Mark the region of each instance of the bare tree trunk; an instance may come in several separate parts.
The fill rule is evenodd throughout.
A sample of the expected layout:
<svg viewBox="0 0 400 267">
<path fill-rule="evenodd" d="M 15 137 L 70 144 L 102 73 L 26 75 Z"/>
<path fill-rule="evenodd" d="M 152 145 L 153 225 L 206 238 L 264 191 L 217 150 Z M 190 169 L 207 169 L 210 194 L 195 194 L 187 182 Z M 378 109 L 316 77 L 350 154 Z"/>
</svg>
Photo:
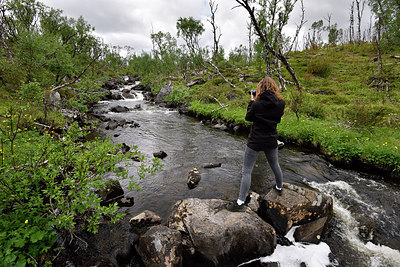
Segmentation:
<svg viewBox="0 0 400 267">
<path fill-rule="evenodd" d="M 252 60 L 253 46 L 253 42 L 252 37 L 253 33 L 252 28 L 253 28 L 251 22 L 247 24 L 248 30 L 249 30 L 248 33 L 249 51 L 248 49 L 249 56 L 248 54 L 248 65 L 249 67 Z"/>
<path fill-rule="evenodd" d="M 381 38 L 381 18 L 379 18 L 378 21 L 377 34 L 377 38 L 376 43 L 377 41 L 378 55 L 378 70 L 379 76 L 382 76 L 383 66 L 381 54 L 381 48 L 380 44 Z"/>
<path fill-rule="evenodd" d="M 237 3 L 241 6 L 245 8 L 249 14 L 252 22 L 255 28 L 256 32 L 260 39 L 263 43 L 267 51 L 271 53 L 274 57 L 278 58 L 286 68 L 290 74 L 296 86 L 299 91 L 302 91 L 302 88 L 298 79 L 291 65 L 287 60 L 285 56 L 283 55 L 281 51 L 276 51 L 268 42 L 266 37 L 261 29 L 259 24 L 258 23 L 254 13 L 254 8 L 250 7 L 249 0 L 236 0 Z"/>
<path fill-rule="evenodd" d="M 297 27 L 296 32 L 290 47 L 288 51 L 287 50 L 286 55 L 293 50 L 293 46 L 294 46 L 294 50 L 298 49 L 297 48 L 298 40 L 298 36 L 302 27 L 303 27 L 306 22 L 305 19 L 305 10 L 303 0 L 301 0 L 301 11 L 302 11 L 300 20 L 300 24 L 297 25 Z"/>
<path fill-rule="evenodd" d="M 214 64 L 218 67 L 219 46 L 220 39 L 222 34 L 221 33 L 217 34 L 218 27 L 215 22 L 215 14 L 218 8 L 218 4 L 216 5 L 215 6 L 215 1 L 211 0 L 210 0 L 209 4 L 211 13 L 211 18 L 209 21 L 212 26 L 213 36 L 214 45 L 213 48 L 213 52 Z"/>
<path fill-rule="evenodd" d="M 351 5 L 350 18 L 349 36 L 350 42 L 353 42 L 354 40 L 354 0 Z"/>
<path fill-rule="evenodd" d="M 6 50 L 9 57 L 12 63 L 14 63 L 14 61 L 12 53 L 10 49 L 5 40 L 4 24 L 5 12 L 6 12 L 4 6 L 1 6 L 2 5 L 2 1 L 0 0 L 0 10 L 1 15 L 0 22 L 0 40 L 2 45 Z"/>
<path fill-rule="evenodd" d="M 358 25 L 357 23 L 358 29 L 358 44 L 361 45 L 361 22 L 365 5 L 365 2 L 361 0 L 355 0 L 357 5 L 357 11 Z M 360 3 L 362 3 L 362 7 L 360 9 Z"/>
</svg>

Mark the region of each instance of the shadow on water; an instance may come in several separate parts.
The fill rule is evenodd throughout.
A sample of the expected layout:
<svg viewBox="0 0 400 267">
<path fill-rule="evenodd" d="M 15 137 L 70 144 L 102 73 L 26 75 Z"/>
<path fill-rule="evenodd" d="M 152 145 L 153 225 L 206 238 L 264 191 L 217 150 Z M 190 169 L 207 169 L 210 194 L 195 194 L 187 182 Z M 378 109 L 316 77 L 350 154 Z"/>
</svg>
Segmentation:
<svg viewBox="0 0 400 267">
<path fill-rule="evenodd" d="M 100 128 L 101 133 L 110 137 L 116 142 L 131 145 L 137 145 L 139 150 L 148 158 L 153 158 L 153 152 L 164 151 L 169 155 L 162 160 L 163 168 L 160 172 L 146 177 L 140 184 L 143 190 L 127 192 L 127 181 L 121 181 L 127 195 L 135 198 L 135 205 L 125 210 L 131 215 L 135 215 L 146 209 L 156 212 L 166 223 L 171 207 L 176 201 L 186 198 L 203 198 L 236 199 L 239 191 L 243 156 L 247 139 L 242 136 L 238 136 L 206 126 L 194 119 L 180 114 L 178 112 L 150 104 L 139 97 L 139 99 L 104 102 L 97 104 L 96 111 L 105 111 L 106 117 L 118 120 L 132 120 L 140 124 L 139 128 L 119 127 L 114 130 L 105 130 L 104 126 Z M 400 188 L 370 177 L 362 173 L 336 168 L 317 155 L 287 147 L 279 152 L 280 163 L 284 176 L 284 182 L 311 186 L 334 198 L 334 216 L 326 242 L 331 248 L 333 261 L 339 266 L 393 266 L 400 261 Z M 253 172 L 251 190 L 261 194 L 266 192 L 274 184 L 273 175 L 264 156 L 261 152 Z M 186 183 L 188 172 L 193 167 L 199 168 L 202 178 L 198 186 L 190 191 Z M 120 113 L 108 112 L 110 108 L 117 105 L 133 108 L 130 112 Z M 206 163 L 221 163 L 221 167 L 210 169 L 202 168 Z M 141 104 L 141 109 L 133 109 L 137 104 Z M 133 168 L 128 171 L 133 174 L 137 171 Z"/>
</svg>

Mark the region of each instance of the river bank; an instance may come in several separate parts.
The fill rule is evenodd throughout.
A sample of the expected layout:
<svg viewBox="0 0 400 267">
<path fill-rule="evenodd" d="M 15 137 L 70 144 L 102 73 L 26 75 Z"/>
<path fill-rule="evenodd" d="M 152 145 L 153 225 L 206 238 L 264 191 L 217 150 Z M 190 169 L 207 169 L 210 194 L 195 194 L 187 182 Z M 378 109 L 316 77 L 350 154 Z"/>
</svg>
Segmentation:
<svg viewBox="0 0 400 267">
<path fill-rule="evenodd" d="M 382 176 L 388 181 L 398 184 L 400 181 L 400 153 L 399 146 L 393 143 L 389 145 L 387 139 L 387 135 L 392 136 L 397 134 L 395 129 L 384 129 L 380 128 L 364 129 L 353 128 L 350 124 L 346 124 L 322 120 L 310 117 L 303 117 L 298 120 L 293 114 L 288 114 L 283 117 L 281 122 L 278 126 L 278 132 L 280 140 L 297 149 L 304 150 L 320 155 L 336 166 L 353 170 L 366 172 L 370 174 Z M 213 125 L 217 128 L 244 135 L 248 135 L 250 127 L 249 123 L 242 120 L 237 123 L 235 118 L 240 114 L 245 118 L 245 110 L 242 108 L 228 108 L 225 110 L 221 109 L 217 104 L 204 104 L 199 101 L 176 106 L 169 102 L 167 106 L 177 108 L 181 113 Z"/>
</svg>

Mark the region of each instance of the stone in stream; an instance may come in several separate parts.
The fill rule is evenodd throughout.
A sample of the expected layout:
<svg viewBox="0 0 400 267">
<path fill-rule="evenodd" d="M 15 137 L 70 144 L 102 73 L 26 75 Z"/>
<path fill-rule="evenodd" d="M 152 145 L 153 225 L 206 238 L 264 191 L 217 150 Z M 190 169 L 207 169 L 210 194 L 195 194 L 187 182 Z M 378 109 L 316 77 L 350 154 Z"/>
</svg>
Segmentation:
<svg viewBox="0 0 400 267">
<path fill-rule="evenodd" d="M 329 218 L 324 223 L 328 223 L 333 213 L 333 203 L 332 198 L 325 195 L 317 191 L 285 183 L 282 195 L 280 197 L 274 189 L 265 195 L 261 196 L 259 200 L 260 204 L 260 209 L 258 210 L 258 214 L 275 228 L 278 233 L 284 236 L 292 227 L 292 226 L 305 224 L 325 217 Z"/>
<path fill-rule="evenodd" d="M 167 153 L 163 151 L 161 151 L 153 153 L 153 156 L 158 158 L 163 159 L 166 157 L 167 157 Z"/>
<path fill-rule="evenodd" d="M 294 237 L 296 242 L 305 242 L 309 243 L 318 244 L 321 242 L 321 238 L 325 232 L 327 227 L 327 225 L 328 217 L 324 217 L 306 224 L 302 225 L 298 228 L 295 230 Z"/>
<path fill-rule="evenodd" d="M 129 111 L 129 108 L 128 107 L 120 106 L 119 105 L 114 107 L 113 107 L 109 110 L 112 112 L 120 113 Z"/>
<path fill-rule="evenodd" d="M 192 189 L 196 187 L 200 181 L 201 179 L 201 175 L 197 168 L 193 168 L 189 170 L 188 175 L 187 186 L 188 184 L 189 189 Z"/>
<path fill-rule="evenodd" d="M 222 164 L 220 163 L 208 163 L 204 165 L 203 168 L 216 168 L 221 167 Z"/>
</svg>

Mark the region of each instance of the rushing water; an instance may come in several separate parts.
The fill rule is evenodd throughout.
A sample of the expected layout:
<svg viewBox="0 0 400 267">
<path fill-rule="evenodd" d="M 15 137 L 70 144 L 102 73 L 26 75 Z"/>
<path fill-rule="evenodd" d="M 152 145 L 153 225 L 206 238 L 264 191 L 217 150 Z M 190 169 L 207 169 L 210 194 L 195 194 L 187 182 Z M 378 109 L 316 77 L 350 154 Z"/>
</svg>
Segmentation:
<svg viewBox="0 0 400 267">
<path fill-rule="evenodd" d="M 239 191 L 242 162 L 246 141 L 245 137 L 231 134 L 205 125 L 194 119 L 180 114 L 176 111 L 164 108 L 145 102 L 139 92 L 137 99 L 102 102 L 96 107 L 97 111 L 109 111 L 111 107 L 119 105 L 129 107 L 132 111 L 121 113 L 106 112 L 105 116 L 118 120 L 132 120 L 140 124 L 138 128 L 120 127 L 114 130 L 102 130 L 104 134 L 112 138 L 115 142 L 135 145 L 149 158 L 153 158 L 153 152 L 164 151 L 169 155 L 162 160 L 163 170 L 147 177 L 139 184 L 144 188 L 139 192 L 127 190 L 127 182 L 123 181 L 127 196 L 133 196 L 136 204 L 127 211 L 134 215 L 146 209 L 156 212 L 166 221 L 171 207 L 176 201 L 186 198 L 205 198 L 236 199 Z M 400 187 L 383 181 L 380 177 L 374 177 L 361 173 L 336 168 L 317 155 L 298 150 L 294 148 L 287 147 L 279 152 L 280 162 L 284 176 L 284 182 L 313 187 L 332 197 L 334 201 L 334 215 L 325 241 L 318 246 L 295 243 L 292 247 L 278 247 L 272 256 L 280 260 L 282 266 L 300 266 L 301 261 L 310 266 L 400 266 Z M 262 153 L 260 153 L 253 174 L 251 190 L 261 194 L 273 185 L 273 176 Z M 195 167 L 200 171 L 202 178 L 198 186 L 190 191 L 186 183 L 188 171 Z M 203 168 L 206 163 L 222 163 L 221 167 L 210 169 Z M 141 104 L 141 109 L 133 109 L 137 104 Z M 135 168 L 128 170 L 134 175 Z M 267 257 L 261 261 L 269 261 Z"/>
</svg>

